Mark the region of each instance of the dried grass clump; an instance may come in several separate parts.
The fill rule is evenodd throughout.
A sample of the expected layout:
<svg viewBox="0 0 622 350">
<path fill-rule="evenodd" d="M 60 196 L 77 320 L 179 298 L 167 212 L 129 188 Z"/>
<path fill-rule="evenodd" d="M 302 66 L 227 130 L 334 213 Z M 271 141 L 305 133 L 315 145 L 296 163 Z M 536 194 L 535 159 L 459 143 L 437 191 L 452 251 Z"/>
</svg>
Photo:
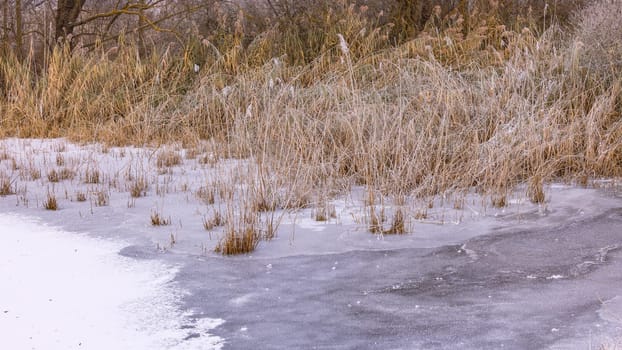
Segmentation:
<svg viewBox="0 0 622 350">
<path fill-rule="evenodd" d="M 383 232 L 383 226 L 385 218 L 383 213 L 377 214 L 377 209 L 376 211 L 375 205 L 370 205 L 368 215 L 369 213 L 368 222 L 368 232 L 375 234 L 379 234 Z"/>
<path fill-rule="evenodd" d="M 47 177 L 49 182 L 54 183 L 59 182 L 60 178 L 60 177 L 58 173 L 55 169 L 53 169 L 48 172 Z"/>
<path fill-rule="evenodd" d="M 147 180 L 143 177 L 139 177 L 132 181 L 132 182 L 130 186 L 130 194 L 132 198 L 137 198 L 142 196 L 146 196 L 147 192 L 148 186 Z"/>
<path fill-rule="evenodd" d="M 337 216 L 336 209 L 334 205 L 329 203 L 325 200 L 321 200 L 317 208 L 314 210 L 313 215 L 315 221 L 321 222 L 330 220 L 332 218 L 336 218 Z"/>
<path fill-rule="evenodd" d="M 494 207 L 498 208 L 502 208 L 506 206 L 507 204 L 507 198 L 505 194 L 496 194 L 491 197 L 491 203 L 493 206 Z"/>
<path fill-rule="evenodd" d="M 76 197 L 76 201 L 81 202 L 83 202 L 87 200 L 87 197 L 85 193 L 80 191 L 78 191 L 75 196 Z"/>
<path fill-rule="evenodd" d="M 542 179 L 538 176 L 534 176 L 533 178 L 529 180 L 527 190 L 527 195 L 531 202 L 535 204 L 539 204 L 544 203 L 545 199 L 545 195 L 543 187 Z"/>
<path fill-rule="evenodd" d="M 100 207 L 109 205 L 109 203 L 110 197 L 108 192 L 102 189 L 100 189 L 94 193 L 94 201 L 96 206 Z"/>
<path fill-rule="evenodd" d="M 226 229 L 224 238 L 219 242 L 215 248 L 215 252 L 225 255 L 234 255 L 251 253 L 255 250 L 261 238 L 261 235 L 257 228 L 250 225 L 245 224 L 237 228 L 230 227 Z"/>
<path fill-rule="evenodd" d="M 47 210 L 52 210 L 54 211 L 58 209 L 58 205 L 56 197 L 54 194 L 48 193 L 47 197 L 43 204 L 43 207 Z"/>
<path fill-rule="evenodd" d="M 202 186 L 195 193 L 196 197 L 206 204 L 211 205 L 215 203 L 215 189 L 212 187 Z"/>
<path fill-rule="evenodd" d="M 33 167 L 31 167 L 29 173 L 30 179 L 34 181 L 35 180 L 37 180 L 41 178 L 41 170 L 37 168 Z"/>
<path fill-rule="evenodd" d="M 151 225 L 154 226 L 166 226 L 170 224 L 171 222 L 171 218 L 166 219 L 162 217 L 159 213 L 154 211 L 155 212 L 152 212 L 150 217 Z"/>
<path fill-rule="evenodd" d="M 99 170 L 95 169 L 87 169 L 84 174 L 84 182 L 87 184 L 99 184 L 101 179 L 101 175 Z"/>
<path fill-rule="evenodd" d="M 404 215 L 402 210 L 399 207 L 395 212 L 392 219 L 391 224 L 389 228 L 383 231 L 384 234 L 404 234 L 407 232 L 406 228 Z"/>
<path fill-rule="evenodd" d="M 63 155 L 61 153 L 57 153 L 56 156 L 56 162 L 57 166 L 63 166 L 65 164 L 65 160 Z"/>
<path fill-rule="evenodd" d="M 256 167 L 251 167 L 251 171 L 256 169 L 258 179 L 254 180 L 251 178 L 245 180 L 250 183 L 248 184 L 250 192 L 246 200 L 250 201 L 251 210 L 255 212 L 272 212 L 281 207 L 282 198 L 281 197 L 281 188 L 279 179 L 268 171 L 264 164 L 259 163 Z"/>
<path fill-rule="evenodd" d="M 75 173 L 72 169 L 65 167 L 64 167 L 60 169 L 58 173 L 58 179 L 62 181 L 63 180 L 69 180 L 74 178 L 75 177 Z"/>
<path fill-rule="evenodd" d="M 214 229 L 215 227 L 222 226 L 225 224 L 225 220 L 220 211 L 214 211 L 213 215 L 209 218 L 205 217 L 203 219 L 203 226 L 205 230 L 210 231 Z"/>
<path fill-rule="evenodd" d="M 407 233 L 405 218 L 402 208 L 397 208 L 394 212 L 388 229 L 386 224 L 388 220 L 384 206 L 378 211 L 375 205 L 370 205 L 368 211 L 368 231 L 373 234 L 403 234 Z M 416 216 L 415 214 L 415 219 L 421 219 Z"/>
<path fill-rule="evenodd" d="M 225 227 L 224 235 L 215 248 L 215 252 L 225 255 L 231 255 L 246 254 L 254 251 L 262 238 L 259 215 L 246 205 L 238 209 L 229 204 L 227 211 L 227 217 Z M 239 211 L 237 215 L 234 211 Z"/>
<path fill-rule="evenodd" d="M 156 164 L 158 168 L 167 168 L 178 165 L 182 164 L 182 159 L 181 155 L 177 152 L 170 150 L 163 150 L 158 153 L 156 160 Z"/>
<path fill-rule="evenodd" d="M 255 250 L 261 238 L 261 234 L 257 229 L 257 228 L 249 224 L 244 224 L 236 228 L 232 227 L 226 228 L 225 235 L 217 245 L 215 248 L 215 252 L 225 255 L 234 255 L 251 253 Z"/>
<path fill-rule="evenodd" d="M 0 175 L 0 196 L 5 196 L 14 194 L 12 183 L 9 177 L 4 175 Z"/>
<path fill-rule="evenodd" d="M 271 212 L 277 210 L 279 206 L 280 201 L 276 194 L 264 192 L 255 192 L 255 195 L 252 200 L 252 207 L 254 211 L 259 212 Z"/>
</svg>

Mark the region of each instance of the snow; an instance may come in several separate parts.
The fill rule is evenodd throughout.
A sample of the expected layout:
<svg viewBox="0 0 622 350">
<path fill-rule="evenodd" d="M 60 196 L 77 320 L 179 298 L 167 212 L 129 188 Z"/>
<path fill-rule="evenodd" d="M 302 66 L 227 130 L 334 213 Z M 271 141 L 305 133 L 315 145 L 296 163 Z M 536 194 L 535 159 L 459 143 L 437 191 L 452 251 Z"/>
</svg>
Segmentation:
<svg viewBox="0 0 622 350">
<path fill-rule="evenodd" d="M 92 238 L 88 236 L 65 232 L 39 223 L 25 216 L 0 213 L 0 279 L 2 283 L 0 290 L 0 325 L 3 348 L 16 350 L 25 349 L 191 349 L 220 349 L 225 341 L 206 332 L 225 322 L 218 319 L 196 318 L 179 310 L 178 303 L 184 292 L 171 283 L 177 271 L 175 267 L 153 260 L 142 261 L 120 256 L 117 252 L 126 245 L 122 242 Z"/>
</svg>

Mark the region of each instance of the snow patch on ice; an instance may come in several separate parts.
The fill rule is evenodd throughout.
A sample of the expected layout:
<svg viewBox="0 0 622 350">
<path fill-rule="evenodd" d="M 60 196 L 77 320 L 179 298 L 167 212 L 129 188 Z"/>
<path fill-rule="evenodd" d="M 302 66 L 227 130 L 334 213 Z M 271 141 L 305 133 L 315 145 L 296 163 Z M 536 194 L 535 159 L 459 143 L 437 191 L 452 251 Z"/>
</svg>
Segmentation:
<svg viewBox="0 0 622 350">
<path fill-rule="evenodd" d="M 562 279 L 565 277 L 563 275 L 555 274 L 557 275 L 553 275 L 546 277 L 547 280 L 551 280 Z"/>
<path fill-rule="evenodd" d="M 203 349 L 221 349 L 225 339 L 208 334 L 210 330 L 222 324 L 223 319 L 194 318 L 192 314 L 180 311 L 179 306 L 184 292 L 172 283 L 178 269 L 157 261 L 140 261 L 121 256 L 117 252 L 124 247 L 123 243 L 64 232 L 38 223 L 26 217 L 0 213 L 0 278 L 2 285 L 0 289 L 0 329 L 11 331 L 3 332 L 2 343 L 8 349 L 164 349 L 186 350 Z"/>
<path fill-rule="evenodd" d="M 230 303 L 233 305 L 237 306 L 241 306 L 246 304 L 251 301 L 252 297 L 253 299 L 255 295 L 251 293 L 252 294 L 246 294 L 235 298 L 230 300 Z"/>
<path fill-rule="evenodd" d="M 309 218 L 305 218 L 296 222 L 297 226 L 301 228 L 302 229 L 304 229 L 316 232 L 320 232 L 326 230 L 326 222 L 315 221 L 315 220 Z"/>
</svg>

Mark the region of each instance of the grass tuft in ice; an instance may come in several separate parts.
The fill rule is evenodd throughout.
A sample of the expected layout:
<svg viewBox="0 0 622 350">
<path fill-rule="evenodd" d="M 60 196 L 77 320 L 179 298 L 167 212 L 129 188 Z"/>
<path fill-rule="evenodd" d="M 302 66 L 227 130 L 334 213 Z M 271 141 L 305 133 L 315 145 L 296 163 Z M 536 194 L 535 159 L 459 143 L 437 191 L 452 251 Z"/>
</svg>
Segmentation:
<svg viewBox="0 0 622 350">
<path fill-rule="evenodd" d="M 156 164 L 158 168 L 166 168 L 182 164 L 182 158 L 179 153 L 172 150 L 161 150 L 157 155 Z"/>
<path fill-rule="evenodd" d="M 225 220 L 220 211 L 214 211 L 211 217 L 204 217 L 203 220 L 203 226 L 205 230 L 210 231 L 214 229 L 215 227 L 222 226 L 225 224 Z"/>
<path fill-rule="evenodd" d="M 0 174 L 0 196 L 5 196 L 14 194 L 13 187 L 11 181 L 9 177 L 3 174 Z"/>
<path fill-rule="evenodd" d="M 58 203 L 55 195 L 51 193 L 48 193 L 47 197 L 44 202 L 43 205 L 43 206 L 46 210 L 50 210 L 54 211 L 58 209 Z"/>
<path fill-rule="evenodd" d="M 76 200 L 76 201 L 81 202 L 85 202 L 87 199 L 86 193 L 79 191 L 75 194 Z"/>
<path fill-rule="evenodd" d="M 202 186 L 197 190 L 195 194 L 197 198 L 201 200 L 204 204 L 211 205 L 215 203 L 215 191 L 213 187 Z"/>
<path fill-rule="evenodd" d="M 47 175 L 47 178 L 49 182 L 54 183 L 59 182 L 60 178 L 59 174 L 58 173 L 55 169 L 53 169 L 49 171 Z"/>
<path fill-rule="evenodd" d="M 314 220 L 320 222 L 327 221 L 333 218 L 337 217 L 335 205 L 331 204 L 326 200 L 321 200 L 317 208 L 314 210 L 313 215 Z"/>
<path fill-rule="evenodd" d="M 545 202 L 545 196 L 544 192 L 542 179 L 538 176 L 534 176 L 528 183 L 527 191 L 527 195 L 531 202 L 535 204 L 540 204 Z"/>
<path fill-rule="evenodd" d="M 239 213 L 235 213 L 236 209 L 232 204 L 229 204 L 227 212 L 224 235 L 215 247 L 215 252 L 225 255 L 234 255 L 251 253 L 255 250 L 262 237 L 259 215 L 247 205 L 237 209 Z"/>
<path fill-rule="evenodd" d="M 136 198 L 144 196 L 146 196 L 147 192 L 148 186 L 146 179 L 143 177 L 138 177 L 137 179 L 133 180 L 130 186 L 130 194 L 132 198 Z"/>
<path fill-rule="evenodd" d="M 109 204 L 110 197 L 109 193 L 105 190 L 104 189 L 100 189 L 94 192 L 94 199 L 95 205 L 99 207 L 108 206 Z"/>
<path fill-rule="evenodd" d="M 404 234 L 407 232 L 405 224 L 405 220 L 404 215 L 401 209 L 398 208 L 393 215 L 393 217 L 390 228 L 384 231 L 383 233 L 386 234 Z"/>
<path fill-rule="evenodd" d="M 153 226 L 165 226 L 169 225 L 171 222 L 170 216 L 168 219 L 164 218 L 161 214 L 155 211 L 154 210 L 151 214 L 150 219 L 152 227 Z"/>
<path fill-rule="evenodd" d="M 96 169 L 87 169 L 84 175 L 84 182 L 87 184 L 99 184 L 101 179 L 100 171 Z"/>
</svg>

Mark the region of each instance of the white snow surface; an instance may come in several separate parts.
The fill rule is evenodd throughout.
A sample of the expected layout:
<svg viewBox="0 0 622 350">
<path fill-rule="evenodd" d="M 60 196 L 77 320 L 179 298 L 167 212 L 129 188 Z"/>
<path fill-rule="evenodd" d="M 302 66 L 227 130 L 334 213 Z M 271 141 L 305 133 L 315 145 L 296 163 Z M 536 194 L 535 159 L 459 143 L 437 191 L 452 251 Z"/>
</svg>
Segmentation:
<svg viewBox="0 0 622 350">
<path fill-rule="evenodd" d="M 180 310 L 179 303 L 184 291 L 176 287 L 172 281 L 177 268 L 154 260 L 141 261 L 121 256 L 116 252 L 125 246 L 123 242 L 92 238 L 86 235 L 66 232 L 40 223 L 26 216 L 0 213 L 0 333 L 2 337 L 2 348 L 15 350 L 28 349 L 134 349 L 221 349 L 225 340 L 206 332 L 224 323 L 221 319 L 197 318 Z"/>
</svg>

